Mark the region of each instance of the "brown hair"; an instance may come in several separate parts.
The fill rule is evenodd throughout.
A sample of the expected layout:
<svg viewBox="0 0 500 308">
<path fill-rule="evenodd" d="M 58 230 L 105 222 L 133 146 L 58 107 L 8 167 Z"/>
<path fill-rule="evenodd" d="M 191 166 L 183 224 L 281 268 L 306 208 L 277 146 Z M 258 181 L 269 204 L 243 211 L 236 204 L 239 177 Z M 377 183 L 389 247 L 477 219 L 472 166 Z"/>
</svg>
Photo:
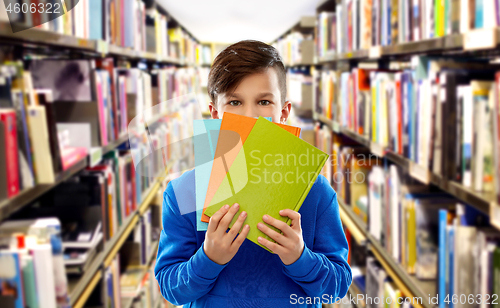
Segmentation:
<svg viewBox="0 0 500 308">
<path fill-rule="evenodd" d="M 217 95 L 225 93 L 234 90 L 244 77 L 255 73 L 259 73 L 270 67 L 274 68 L 277 74 L 281 98 L 281 104 L 284 104 L 286 96 L 286 71 L 281 57 L 278 52 L 274 47 L 259 41 L 253 40 L 244 40 L 229 46 L 217 55 L 210 70 L 207 87 L 208 93 L 213 103 L 216 104 Z"/>
</svg>

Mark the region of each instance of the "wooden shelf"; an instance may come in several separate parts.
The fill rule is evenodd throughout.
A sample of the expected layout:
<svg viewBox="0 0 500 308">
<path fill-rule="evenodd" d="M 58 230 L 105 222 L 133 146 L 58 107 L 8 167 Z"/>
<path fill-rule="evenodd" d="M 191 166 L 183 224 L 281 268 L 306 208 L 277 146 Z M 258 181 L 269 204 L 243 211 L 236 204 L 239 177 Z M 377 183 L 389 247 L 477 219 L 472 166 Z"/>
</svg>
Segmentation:
<svg viewBox="0 0 500 308">
<path fill-rule="evenodd" d="M 378 46 L 372 47 L 368 50 L 364 49 L 338 54 L 334 51 L 330 51 L 324 56 L 318 59 L 319 64 L 326 64 L 339 61 L 354 60 L 375 60 L 386 57 L 401 56 L 406 56 L 423 53 L 444 52 L 465 53 L 476 50 L 466 50 L 465 41 L 466 34 L 452 34 L 447 36 L 417 41 L 385 46 Z M 478 48 L 478 50 L 484 51 L 494 51 L 500 43 L 500 28 L 496 28 L 491 30 L 495 31 L 496 45 L 494 48 Z"/>
<path fill-rule="evenodd" d="M 112 260 L 117 254 L 130 233 L 138 222 L 141 214 L 139 209 L 147 209 L 154 199 L 160 184 L 165 176 L 161 176 L 150 188 L 143 201 L 136 211 L 129 215 L 112 239 L 106 243 L 103 251 L 96 256 L 88 270 L 78 279 L 70 283 L 70 301 L 73 308 L 82 308 L 95 287 L 95 284 L 88 283 L 95 280 L 97 276 L 102 277 L 102 267 L 106 267 L 110 265 Z M 157 250 L 157 248 L 151 252 L 149 257 L 152 261 L 152 257 Z"/>
<path fill-rule="evenodd" d="M 156 256 L 158 248 L 159 242 L 160 241 L 156 241 L 152 246 L 152 250 L 146 260 L 147 260 L 146 265 L 144 265 L 144 269 L 141 275 L 141 279 L 140 282 L 141 284 L 145 276 L 149 270 L 153 260 Z M 122 307 L 123 308 L 131 307 L 130 306 L 133 302 L 133 300 L 140 294 L 137 294 L 137 295 L 133 297 L 129 296 L 125 297 L 121 297 Z M 137 288 L 139 287 L 138 285 Z"/>
<path fill-rule="evenodd" d="M 429 172 L 429 180 L 427 184 L 432 184 L 438 187 L 445 192 L 488 215 L 490 215 L 491 208 L 496 205 L 494 195 L 493 193 L 487 193 L 477 192 L 465 187 L 457 182 L 445 180 L 439 175 Z M 411 160 L 384 148 L 383 151 L 383 155 L 379 155 L 379 149 L 375 150 L 375 145 L 366 138 L 344 127 L 339 127 L 338 133 L 343 134 L 361 145 L 365 146 L 375 154 L 382 158 L 385 158 L 406 170 L 410 171 L 410 174 L 416 179 L 422 181 L 421 178 L 413 176 L 411 170 L 416 164 Z M 315 119 L 326 124 L 327 126 L 332 127 L 333 121 L 327 119 L 323 116 L 317 115 Z"/>
<path fill-rule="evenodd" d="M 374 255 L 404 295 L 412 298 L 417 297 L 422 299 L 422 304 L 415 303 L 413 306 L 417 308 L 431 308 L 435 307 L 427 301 L 430 293 L 434 297 L 436 290 L 436 281 L 421 281 L 412 275 L 407 274 L 405 270 L 402 267 L 386 250 L 367 230 L 366 224 L 352 211 L 351 207 L 347 205 L 340 199 L 338 199 L 339 207 L 349 218 L 354 224 L 357 230 L 361 230 L 363 233 L 366 239 L 370 249 Z"/>
<path fill-rule="evenodd" d="M 47 46 L 73 50 L 91 54 L 98 56 L 117 56 L 134 59 L 141 59 L 149 61 L 185 66 L 194 66 L 194 64 L 150 52 L 133 50 L 133 49 L 123 47 L 110 44 L 102 40 L 93 40 L 80 38 L 73 36 L 45 30 L 37 28 L 33 28 L 22 31 L 16 33 L 12 33 L 11 27 L 9 22 L 2 21 L 0 24 L 0 43 L 6 43 L 10 45 L 20 45 L 30 48 Z"/>
<path fill-rule="evenodd" d="M 89 155 L 77 162 L 68 169 L 57 175 L 54 184 L 44 184 L 36 185 L 32 188 L 24 190 L 14 197 L 3 200 L 0 201 L 0 221 L 5 219 L 14 212 L 31 203 L 64 181 L 75 175 L 84 169 L 89 166 L 88 161 Z M 128 135 L 124 135 L 116 140 L 111 142 L 106 146 L 102 147 L 102 153 L 103 155 L 111 151 L 128 140 Z"/>
</svg>

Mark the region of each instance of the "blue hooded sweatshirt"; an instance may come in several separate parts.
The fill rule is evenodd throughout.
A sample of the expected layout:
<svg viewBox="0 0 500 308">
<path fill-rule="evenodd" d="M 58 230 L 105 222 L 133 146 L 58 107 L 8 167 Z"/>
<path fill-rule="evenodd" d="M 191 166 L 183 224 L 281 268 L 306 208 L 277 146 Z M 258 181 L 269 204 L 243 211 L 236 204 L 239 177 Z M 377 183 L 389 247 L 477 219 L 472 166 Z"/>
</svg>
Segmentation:
<svg viewBox="0 0 500 308">
<path fill-rule="evenodd" d="M 325 177 L 319 175 L 300 209 L 304 251 L 296 262 L 285 266 L 277 254 L 272 254 L 258 245 L 246 239 L 234 257 L 226 264 L 220 265 L 210 260 L 204 252 L 203 247 L 206 231 L 197 231 L 196 220 L 195 189 L 195 171 L 191 170 L 169 183 L 163 195 L 162 219 L 163 223 L 155 268 L 155 275 L 164 298 L 173 304 L 199 308 L 204 307 L 260 307 L 321 307 L 323 303 L 332 303 L 345 295 L 352 281 L 351 269 L 347 262 L 348 252 L 348 244 L 341 223 L 337 195 Z"/>
</svg>

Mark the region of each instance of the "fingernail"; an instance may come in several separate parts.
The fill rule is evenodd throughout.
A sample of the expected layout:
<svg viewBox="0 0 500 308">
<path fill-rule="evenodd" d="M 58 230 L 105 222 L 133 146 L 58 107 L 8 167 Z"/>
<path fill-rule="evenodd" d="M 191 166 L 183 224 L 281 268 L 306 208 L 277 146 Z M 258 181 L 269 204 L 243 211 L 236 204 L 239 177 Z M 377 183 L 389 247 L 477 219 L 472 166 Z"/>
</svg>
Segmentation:
<svg viewBox="0 0 500 308">
<path fill-rule="evenodd" d="M 267 221 L 268 219 L 268 215 L 264 215 L 263 217 L 264 221 Z"/>
<path fill-rule="evenodd" d="M 260 237 L 258 237 L 258 241 L 261 242 L 262 240 L 262 238 Z"/>
<path fill-rule="evenodd" d="M 225 205 L 224 207 L 226 210 L 229 209 L 229 205 Z"/>
<path fill-rule="evenodd" d="M 250 226 L 248 224 L 245 226 L 247 230 L 248 228 L 249 230 Z"/>
<path fill-rule="evenodd" d="M 244 210 L 241 214 L 241 217 L 245 217 L 247 214 Z"/>
</svg>

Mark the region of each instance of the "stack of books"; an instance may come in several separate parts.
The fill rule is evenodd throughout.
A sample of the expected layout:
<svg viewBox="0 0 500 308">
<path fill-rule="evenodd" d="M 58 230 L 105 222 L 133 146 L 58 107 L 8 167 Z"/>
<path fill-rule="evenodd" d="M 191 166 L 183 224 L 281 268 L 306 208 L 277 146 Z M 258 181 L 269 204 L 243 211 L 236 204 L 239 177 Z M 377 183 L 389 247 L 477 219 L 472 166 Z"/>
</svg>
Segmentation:
<svg viewBox="0 0 500 308">
<path fill-rule="evenodd" d="M 271 122 L 271 118 L 260 117 L 256 119 L 225 112 L 222 119 L 202 120 L 194 120 L 196 192 L 197 230 L 202 231 L 207 229 L 209 218 L 223 206 L 238 203 L 240 208 L 236 215 L 245 210 L 248 216 L 245 221 L 250 227 L 247 239 L 268 250 L 256 240 L 260 236 L 272 241 L 267 235 L 257 229 L 257 224 L 265 214 L 290 224 L 290 218 L 279 215 L 279 211 L 288 208 L 298 211 L 328 158 L 327 154 L 299 138 L 300 128 Z"/>
</svg>

